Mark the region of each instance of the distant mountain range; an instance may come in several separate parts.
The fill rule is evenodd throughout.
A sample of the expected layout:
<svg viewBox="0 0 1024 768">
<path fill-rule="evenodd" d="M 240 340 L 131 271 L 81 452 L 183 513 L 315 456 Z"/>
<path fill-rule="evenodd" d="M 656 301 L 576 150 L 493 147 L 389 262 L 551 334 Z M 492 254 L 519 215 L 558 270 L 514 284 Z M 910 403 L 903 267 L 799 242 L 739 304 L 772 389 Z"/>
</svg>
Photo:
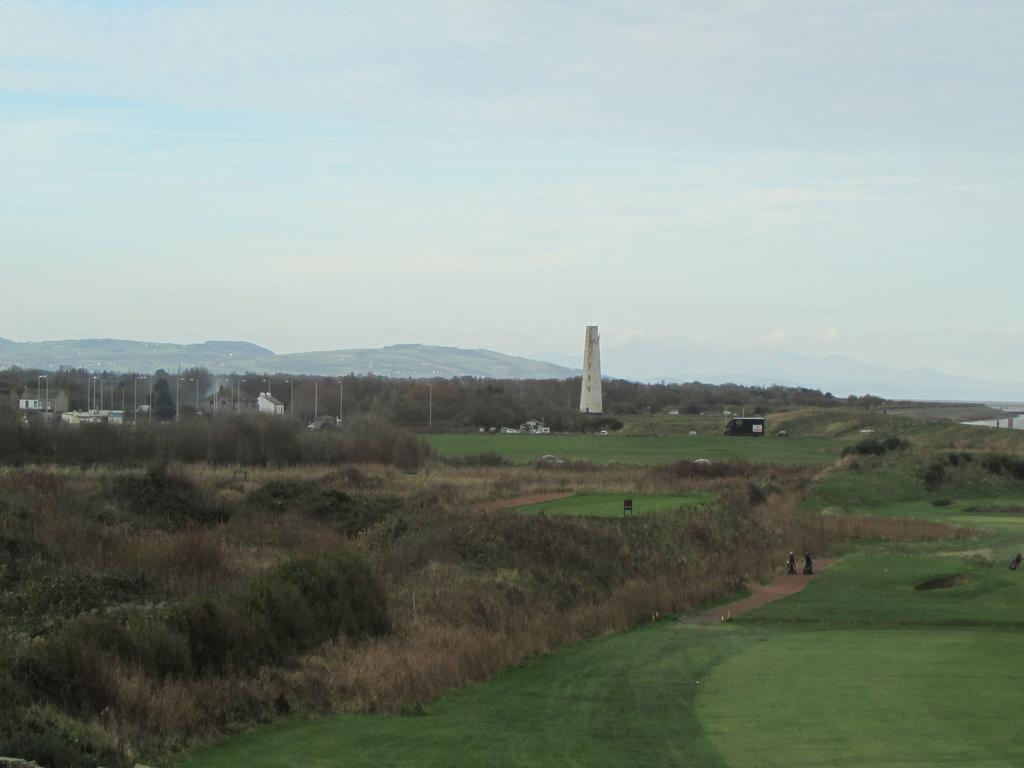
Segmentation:
<svg viewBox="0 0 1024 768">
<path fill-rule="evenodd" d="M 549 363 L 481 349 L 475 350 L 414 344 L 397 345 L 376 349 L 353 349 L 280 354 L 252 343 L 236 341 L 211 341 L 195 344 L 178 344 L 109 339 L 87 339 L 20 343 L 0 338 L 0 368 L 11 367 L 55 369 L 63 365 L 91 370 L 151 372 L 161 368 L 171 371 L 178 367 L 204 367 L 215 373 L 256 372 L 317 375 L 370 374 L 399 378 L 417 378 L 467 376 L 520 379 L 568 378 L 580 374 L 577 370 Z"/>
<path fill-rule="evenodd" d="M 0 338 L 0 368 L 12 367 L 55 369 L 62 365 L 94 370 L 151 372 L 159 368 L 204 367 L 216 373 L 255 372 L 319 375 L 370 374 L 400 378 L 419 378 L 464 376 L 522 379 L 567 378 L 580 375 L 579 369 L 487 350 L 407 344 L 386 347 L 279 354 L 253 343 L 237 341 L 209 341 L 197 344 L 176 344 L 106 339 L 90 339 L 20 343 Z M 840 396 L 869 393 L 896 399 L 951 400 L 973 402 L 1024 401 L 1024 383 L 1004 383 L 953 375 L 925 368 L 899 369 L 867 364 L 845 356 L 814 358 L 775 348 L 734 351 L 710 350 L 692 346 L 639 342 L 619 347 L 607 346 L 601 351 L 605 375 L 636 381 L 700 381 L 713 384 L 782 385 L 815 388 Z"/>
<path fill-rule="evenodd" d="M 629 372 L 628 378 L 644 381 L 700 381 L 708 383 L 737 383 L 762 386 L 775 384 L 807 387 L 845 397 L 850 394 L 873 394 L 894 399 L 976 402 L 1024 402 L 1024 383 L 990 381 L 980 378 L 959 376 L 927 368 L 901 369 L 869 364 L 841 355 L 816 358 L 773 347 L 744 350 L 711 350 L 687 345 L 638 342 L 616 348 L 602 349 L 602 361 L 606 374 L 614 376 Z"/>
</svg>

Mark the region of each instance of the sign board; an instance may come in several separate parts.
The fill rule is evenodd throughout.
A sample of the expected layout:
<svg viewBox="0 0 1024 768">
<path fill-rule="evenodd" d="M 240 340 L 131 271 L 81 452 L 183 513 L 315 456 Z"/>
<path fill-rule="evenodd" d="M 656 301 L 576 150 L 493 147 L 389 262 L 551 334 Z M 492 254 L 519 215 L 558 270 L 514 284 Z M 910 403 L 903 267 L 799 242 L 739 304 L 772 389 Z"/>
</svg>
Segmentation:
<svg viewBox="0 0 1024 768">
<path fill-rule="evenodd" d="M 633 508 L 633 503 L 632 499 L 625 499 L 624 501 L 623 514 L 632 514 Z"/>
<path fill-rule="evenodd" d="M 752 425 L 752 430 L 754 434 L 759 434 L 763 433 L 764 425 L 756 423 Z"/>
</svg>

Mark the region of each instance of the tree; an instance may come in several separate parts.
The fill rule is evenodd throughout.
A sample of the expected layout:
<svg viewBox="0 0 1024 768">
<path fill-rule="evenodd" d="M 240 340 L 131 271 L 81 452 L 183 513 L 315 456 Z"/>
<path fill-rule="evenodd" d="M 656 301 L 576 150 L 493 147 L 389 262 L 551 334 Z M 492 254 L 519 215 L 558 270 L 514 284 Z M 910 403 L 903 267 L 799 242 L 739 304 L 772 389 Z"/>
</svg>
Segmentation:
<svg viewBox="0 0 1024 768">
<path fill-rule="evenodd" d="M 153 415 L 155 419 L 166 421 L 174 419 L 176 412 L 175 403 L 170 391 L 170 388 L 166 378 L 160 378 L 155 383 L 153 389 L 153 400 L 152 405 Z"/>
</svg>

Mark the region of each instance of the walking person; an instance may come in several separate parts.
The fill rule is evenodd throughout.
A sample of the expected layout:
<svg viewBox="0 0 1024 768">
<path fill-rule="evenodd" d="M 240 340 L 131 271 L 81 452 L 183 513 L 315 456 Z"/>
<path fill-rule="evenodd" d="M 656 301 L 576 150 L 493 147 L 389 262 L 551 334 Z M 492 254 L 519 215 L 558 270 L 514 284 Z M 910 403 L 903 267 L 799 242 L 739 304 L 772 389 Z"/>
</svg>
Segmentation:
<svg viewBox="0 0 1024 768">
<path fill-rule="evenodd" d="M 804 559 L 803 575 L 813 575 L 813 561 L 809 552 L 805 552 Z"/>
<path fill-rule="evenodd" d="M 787 564 L 787 575 L 796 575 L 796 565 L 795 554 L 791 551 L 789 554 Z"/>
</svg>

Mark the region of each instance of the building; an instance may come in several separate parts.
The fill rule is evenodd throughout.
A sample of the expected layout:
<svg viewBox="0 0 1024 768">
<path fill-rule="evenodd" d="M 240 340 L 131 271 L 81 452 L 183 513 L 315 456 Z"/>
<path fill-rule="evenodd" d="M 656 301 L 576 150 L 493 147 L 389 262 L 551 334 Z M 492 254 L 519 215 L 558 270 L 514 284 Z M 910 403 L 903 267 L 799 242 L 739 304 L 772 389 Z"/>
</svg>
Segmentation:
<svg viewBox="0 0 1024 768">
<path fill-rule="evenodd" d="M 260 393 L 257 400 L 257 407 L 260 414 L 284 415 L 285 410 L 284 405 L 269 393 Z"/>
<path fill-rule="evenodd" d="M 586 326 L 580 406 L 580 412 L 587 414 L 603 414 L 600 355 L 598 326 Z"/>
<path fill-rule="evenodd" d="M 55 390 L 47 393 L 45 388 L 38 389 L 27 387 L 18 398 L 18 410 L 23 412 L 24 416 L 46 415 L 47 418 L 52 418 L 53 414 L 60 414 L 68 410 L 68 399 L 66 393 L 62 390 Z"/>
<path fill-rule="evenodd" d="M 67 411 L 60 414 L 61 422 L 66 424 L 75 425 L 86 423 L 94 424 L 105 423 L 121 425 L 126 423 L 126 412 L 119 410 L 101 410 L 97 409 L 83 412 L 75 411 Z"/>
<path fill-rule="evenodd" d="M 241 390 L 237 390 L 232 387 L 226 387 L 221 386 L 218 390 L 205 398 L 202 403 L 201 410 L 205 413 L 254 413 L 259 410 L 257 398 Z"/>
<path fill-rule="evenodd" d="M 520 426 L 519 432 L 525 434 L 549 434 L 551 430 L 549 427 L 538 421 L 534 420 L 529 420 Z"/>
</svg>

